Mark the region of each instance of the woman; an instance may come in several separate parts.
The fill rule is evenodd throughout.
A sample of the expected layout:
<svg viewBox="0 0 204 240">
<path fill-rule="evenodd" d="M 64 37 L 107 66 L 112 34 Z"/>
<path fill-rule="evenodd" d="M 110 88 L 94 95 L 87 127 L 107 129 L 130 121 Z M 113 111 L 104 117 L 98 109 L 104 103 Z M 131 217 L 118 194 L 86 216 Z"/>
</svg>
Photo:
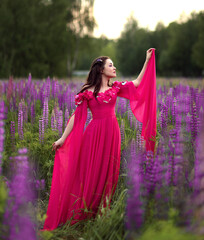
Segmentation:
<svg viewBox="0 0 204 240">
<path fill-rule="evenodd" d="M 142 136 L 145 141 L 147 150 L 154 151 L 154 143 L 151 138 L 155 139 L 156 131 L 156 86 L 155 63 L 154 49 L 152 48 L 146 51 L 146 60 L 142 69 L 136 80 L 121 82 L 115 81 L 111 86 L 109 80 L 116 77 L 116 70 L 110 58 L 106 57 L 100 57 L 94 60 L 87 78 L 87 82 L 83 86 L 81 90 L 75 97 L 76 110 L 69 119 L 67 126 L 61 138 L 53 143 L 53 149 L 56 150 L 51 188 L 50 197 L 47 212 L 47 216 L 43 230 L 52 230 L 63 224 L 68 220 L 73 224 L 80 220 L 95 216 L 100 205 L 106 206 L 106 199 L 109 198 L 109 203 L 117 185 L 120 166 L 120 148 L 121 144 L 120 131 L 115 112 L 115 107 L 117 96 L 126 98 L 130 100 L 131 109 L 136 118 L 143 123 Z M 92 111 L 92 119 L 84 131 L 87 114 L 87 106 Z"/>
</svg>

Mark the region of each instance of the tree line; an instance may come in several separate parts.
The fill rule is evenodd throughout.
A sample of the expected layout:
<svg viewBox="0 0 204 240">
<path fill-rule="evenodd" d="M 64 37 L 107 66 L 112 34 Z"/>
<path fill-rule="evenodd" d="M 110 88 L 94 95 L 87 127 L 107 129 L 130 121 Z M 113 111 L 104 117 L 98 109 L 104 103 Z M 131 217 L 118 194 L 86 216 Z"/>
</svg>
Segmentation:
<svg viewBox="0 0 204 240">
<path fill-rule="evenodd" d="M 14 0 L 1 0 L 0 3 L 0 63 L 0 77 L 7 77 L 10 75 L 17 77 L 27 76 L 31 72 L 34 77 L 56 76 L 60 77 L 70 75 L 77 63 L 77 56 L 79 49 L 80 39 L 92 32 L 95 25 L 95 21 L 93 15 L 93 0 Z"/>
<path fill-rule="evenodd" d="M 8 78 L 11 74 L 15 77 L 24 77 L 31 73 L 33 77 L 40 78 L 49 76 L 64 77 L 70 77 L 75 69 L 82 70 L 88 70 L 93 59 L 101 55 L 105 55 L 110 56 L 120 73 L 125 76 L 137 75 L 141 69 L 144 62 L 146 51 L 149 47 L 156 47 L 156 53 L 157 74 L 165 76 L 202 76 L 204 68 L 204 11 L 197 13 L 192 13 L 189 17 L 187 21 L 180 22 L 176 21 L 171 23 L 166 27 L 161 23 L 158 23 L 154 31 L 139 27 L 137 20 L 132 17 L 129 18 L 119 38 L 115 40 L 108 39 L 102 35 L 100 38 L 94 38 L 93 33 L 96 23 L 93 14 L 93 8 L 94 0 L 14 0 L 0 0 L 0 7 L 0 78 Z"/>
<path fill-rule="evenodd" d="M 119 38 L 115 41 L 106 39 L 90 39 L 91 47 L 87 52 L 82 54 L 81 58 L 78 63 L 78 68 L 87 69 L 88 67 L 86 62 L 90 63 L 93 56 L 102 55 L 104 54 L 110 56 L 118 69 L 125 76 L 131 76 L 139 73 L 143 65 L 145 58 L 146 50 L 151 47 L 156 48 L 156 56 L 157 74 L 161 76 L 194 76 L 198 77 L 204 75 L 204 11 L 197 13 L 191 13 L 191 14 L 186 21 L 180 22 L 176 21 L 171 23 L 166 27 L 161 23 L 158 23 L 154 31 L 151 31 L 140 27 L 136 19 L 132 17 L 129 18 Z"/>
</svg>

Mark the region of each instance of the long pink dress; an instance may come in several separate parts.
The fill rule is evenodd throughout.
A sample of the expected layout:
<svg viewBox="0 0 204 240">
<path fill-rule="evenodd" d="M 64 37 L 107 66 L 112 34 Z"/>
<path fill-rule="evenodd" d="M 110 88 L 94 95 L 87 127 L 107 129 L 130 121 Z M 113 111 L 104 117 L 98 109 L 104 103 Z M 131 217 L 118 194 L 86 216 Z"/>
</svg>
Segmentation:
<svg viewBox="0 0 204 240">
<path fill-rule="evenodd" d="M 130 106 L 135 117 L 143 123 L 142 135 L 146 143 L 146 150 L 154 150 L 154 142 L 150 139 L 156 137 L 156 85 L 155 62 L 154 51 L 149 62 L 143 78 L 138 88 L 135 87 L 132 81 L 119 82 L 115 81 L 110 89 L 107 90 L 103 93 L 99 93 L 96 99 L 91 91 L 87 90 L 75 96 L 75 101 L 77 108 L 73 114 L 75 114 L 74 125 L 72 130 L 62 147 L 56 151 L 54 165 L 51 189 L 46 218 L 43 230 L 52 230 L 61 225 L 65 224 L 67 220 L 71 220 L 71 225 L 80 220 L 95 216 L 98 210 L 100 204 L 106 205 L 106 198 L 111 199 L 115 191 L 118 180 L 120 165 L 120 152 L 121 142 L 120 131 L 115 112 L 115 107 L 117 96 L 126 98 L 130 100 Z M 88 106 L 92 113 L 92 119 L 84 131 Z"/>
</svg>

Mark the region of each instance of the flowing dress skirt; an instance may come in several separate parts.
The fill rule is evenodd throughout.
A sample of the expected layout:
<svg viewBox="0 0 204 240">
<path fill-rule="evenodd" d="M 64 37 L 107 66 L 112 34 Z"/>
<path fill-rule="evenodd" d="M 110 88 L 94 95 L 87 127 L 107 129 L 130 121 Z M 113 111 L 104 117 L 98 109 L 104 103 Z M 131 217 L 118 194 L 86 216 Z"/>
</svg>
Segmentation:
<svg viewBox="0 0 204 240">
<path fill-rule="evenodd" d="M 60 176 L 59 183 L 51 185 L 51 191 L 47 214 L 43 230 L 52 230 L 61 225 L 65 224 L 67 220 L 71 220 L 72 225 L 80 220 L 87 219 L 90 217 L 94 217 L 98 211 L 100 205 L 106 206 L 106 200 L 108 197 L 109 203 L 115 191 L 118 180 L 120 165 L 120 155 L 121 141 L 120 130 L 117 119 L 115 115 L 106 117 L 93 118 L 86 128 L 83 134 L 81 146 L 78 161 L 74 163 L 73 168 L 74 175 L 69 177 L 72 173 L 67 176 L 61 176 L 60 173 L 68 172 L 63 169 L 60 170 L 61 166 L 66 166 L 66 164 L 61 164 L 61 161 L 66 161 L 66 146 L 70 143 L 67 142 L 56 152 L 54 168 L 58 169 L 58 174 L 55 169 L 52 182 L 56 182 L 55 177 Z M 67 178 L 68 181 L 64 187 L 62 184 Z"/>
</svg>

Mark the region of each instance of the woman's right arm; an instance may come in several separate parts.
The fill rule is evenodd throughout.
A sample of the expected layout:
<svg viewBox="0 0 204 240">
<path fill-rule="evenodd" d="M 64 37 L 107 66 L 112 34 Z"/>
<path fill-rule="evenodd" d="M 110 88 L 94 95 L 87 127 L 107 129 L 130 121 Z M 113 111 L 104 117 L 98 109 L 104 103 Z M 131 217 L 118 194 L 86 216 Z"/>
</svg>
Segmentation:
<svg viewBox="0 0 204 240">
<path fill-rule="evenodd" d="M 64 144 L 64 142 L 72 130 L 73 129 L 75 114 L 70 118 L 70 120 L 66 127 L 62 136 L 62 137 L 52 144 L 53 148 L 53 150 L 56 150 Z"/>
</svg>

